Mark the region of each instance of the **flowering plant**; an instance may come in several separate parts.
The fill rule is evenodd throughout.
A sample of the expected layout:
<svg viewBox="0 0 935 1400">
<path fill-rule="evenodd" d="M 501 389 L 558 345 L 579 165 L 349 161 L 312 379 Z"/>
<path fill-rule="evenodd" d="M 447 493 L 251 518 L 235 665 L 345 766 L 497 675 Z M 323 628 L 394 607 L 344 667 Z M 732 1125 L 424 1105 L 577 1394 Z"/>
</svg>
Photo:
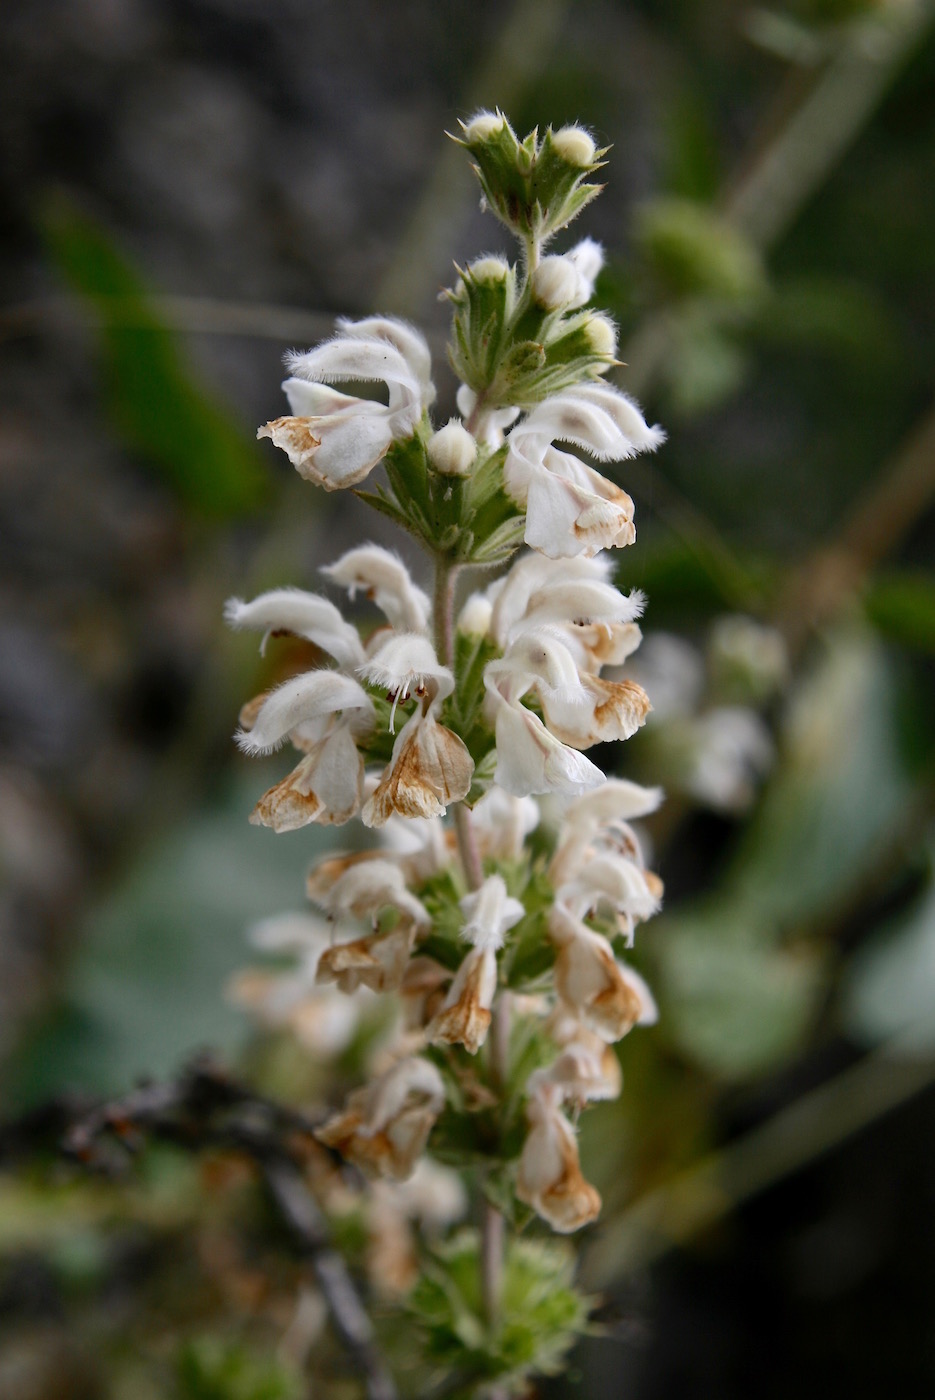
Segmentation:
<svg viewBox="0 0 935 1400">
<path fill-rule="evenodd" d="M 226 606 L 231 626 L 305 638 L 332 660 L 247 703 L 236 739 L 245 752 L 260 755 L 288 742 L 301 754 L 297 766 L 260 799 L 251 819 L 278 832 L 360 818 L 380 844 L 323 861 L 309 875 L 308 894 L 329 923 L 309 918 L 265 926 L 264 944 L 297 954 L 300 964 L 289 975 L 241 978 L 239 994 L 268 1021 L 289 1024 L 313 1047 L 312 1024 L 325 999 L 393 996 L 398 1014 L 367 1081 L 320 1128 L 320 1141 L 377 1183 L 373 1200 L 391 1202 L 393 1184 L 455 1168 L 473 1180 L 481 1225 L 437 1246 L 401 1285 L 435 1360 L 460 1377 L 461 1392 L 521 1387 L 530 1371 L 554 1368 L 587 1316 L 558 1243 L 517 1238 L 532 1213 L 562 1235 L 592 1223 L 602 1202 L 580 1166 L 575 1124 L 582 1107 L 620 1093 L 621 1075 L 613 1044 L 656 1017 L 651 992 L 622 955 L 659 905 L 662 885 L 645 864 L 632 823 L 657 807 L 661 792 L 605 775 L 584 751 L 634 734 L 650 708 L 641 686 L 612 674 L 638 646 L 643 598 L 615 589 L 609 552 L 635 540 L 632 500 L 578 453 L 608 464 L 657 447 L 664 436 L 606 376 L 616 366 L 614 326 L 590 304 L 603 253 L 589 238 L 560 255 L 543 249 L 600 191 L 591 180 L 604 154 L 577 125 L 519 140 L 503 114 L 482 112 L 464 126 L 459 141 L 472 157 L 487 206 L 520 241 L 519 261 L 486 256 L 456 272 L 449 351 L 461 416 L 434 427 L 430 351 L 418 330 L 389 316 L 339 322 L 334 338 L 308 353 L 289 356 L 289 413 L 262 428 L 305 478 L 329 490 L 358 488 L 381 461 L 385 482 L 357 495 L 422 541 L 435 569 L 431 601 L 395 554 L 373 543 L 355 547 L 322 571 L 334 586 L 371 598 L 385 620 L 366 636 L 322 595 L 284 588 Z M 386 401 L 350 395 L 331 386 L 348 382 L 384 385 Z M 464 1211 L 463 1191 L 451 1188 L 454 1216 Z"/>
</svg>

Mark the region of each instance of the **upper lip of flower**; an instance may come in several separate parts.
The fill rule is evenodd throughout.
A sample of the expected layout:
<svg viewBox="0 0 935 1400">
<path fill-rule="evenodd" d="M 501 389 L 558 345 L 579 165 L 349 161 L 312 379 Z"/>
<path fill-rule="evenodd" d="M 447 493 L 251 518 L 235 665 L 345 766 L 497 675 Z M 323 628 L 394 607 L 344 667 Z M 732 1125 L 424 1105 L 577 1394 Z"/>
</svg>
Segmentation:
<svg viewBox="0 0 935 1400">
<path fill-rule="evenodd" d="M 395 633 L 381 645 L 365 664 L 358 668 L 358 673 L 372 684 L 385 689 L 394 696 L 390 727 L 392 732 L 396 705 L 413 694 L 427 698 L 432 706 L 452 693 L 455 680 L 450 669 L 439 663 L 433 646 L 427 638 L 418 633 Z"/>
<path fill-rule="evenodd" d="M 254 754 L 269 752 L 279 747 L 297 727 L 307 720 L 333 714 L 340 710 L 360 710 L 363 716 L 372 720 L 373 708 L 371 699 L 355 680 L 336 671 L 320 670 L 303 673 L 291 679 L 270 693 L 260 710 L 253 728 L 249 731 L 239 730 L 235 738 L 244 752 Z"/>
</svg>

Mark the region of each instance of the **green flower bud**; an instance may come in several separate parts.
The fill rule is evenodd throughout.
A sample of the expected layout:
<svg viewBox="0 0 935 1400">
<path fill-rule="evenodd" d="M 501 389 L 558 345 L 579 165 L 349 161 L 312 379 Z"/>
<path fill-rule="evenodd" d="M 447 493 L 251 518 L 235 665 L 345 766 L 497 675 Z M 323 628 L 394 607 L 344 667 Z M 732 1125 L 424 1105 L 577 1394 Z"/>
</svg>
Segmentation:
<svg viewBox="0 0 935 1400">
<path fill-rule="evenodd" d="M 495 113 L 481 110 L 466 125 L 462 124 L 465 143 L 469 146 L 474 143 L 486 141 L 501 131 L 505 124 L 505 119 L 501 113 Z"/>
<path fill-rule="evenodd" d="M 595 161 L 597 152 L 595 143 L 589 134 L 582 128 L 576 125 L 561 128 L 552 135 L 552 144 L 558 154 L 571 165 L 575 165 L 582 169 L 590 169 Z"/>
<path fill-rule="evenodd" d="M 617 336 L 616 329 L 612 321 L 602 313 L 592 313 L 588 318 L 585 325 L 585 330 L 592 352 L 596 355 L 610 359 L 615 356 L 617 347 Z"/>
</svg>

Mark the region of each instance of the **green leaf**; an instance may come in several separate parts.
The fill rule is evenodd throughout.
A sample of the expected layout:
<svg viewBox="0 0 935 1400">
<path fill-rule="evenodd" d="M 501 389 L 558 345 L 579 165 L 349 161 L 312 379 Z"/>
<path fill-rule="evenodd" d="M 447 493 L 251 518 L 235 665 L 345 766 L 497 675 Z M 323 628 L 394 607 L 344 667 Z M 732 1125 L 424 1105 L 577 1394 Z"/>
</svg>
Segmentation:
<svg viewBox="0 0 935 1400">
<path fill-rule="evenodd" d="M 60 198 L 47 209 L 43 228 L 52 259 L 72 290 L 92 306 L 100 324 L 99 351 L 108 412 L 123 442 L 149 464 L 190 508 L 207 517 L 224 518 L 255 510 L 270 484 L 259 450 L 232 410 L 199 385 L 199 377 L 149 303 L 143 281 L 103 228 L 67 201 Z"/>
<path fill-rule="evenodd" d="M 173 1074 L 185 1059 L 205 1047 L 231 1054 L 243 1046 L 251 1029 L 245 1015 L 225 1001 L 224 987 L 229 975 L 253 959 L 244 935 L 252 921 L 302 905 L 303 877 L 310 859 L 336 844 L 334 829 L 314 826 L 282 836 L 250 826 L 247 817 L 257 797 L 282 771 L 283 755 L 263 763 L 259 774 L 251 764 L 248 778 L 228 793 L 226 804 L 196 812 L 186 824 L 142 853 L 105 899 L 89 912 L 76 944 L 79 952 L 65 974 L 60 1003 L 36 1026 L 7 1070 L 8 1097 L 24 1104 L 61 1091 L 65 1085 L 100 1094 L 125 1091 L 137 1077 Z"/>
<path fill-rule="evenodd" d="M 933 843 L 928 851 L 928 881 L 925 889 L 907 910 L 875 933 L 870 942 L 853 956 L 843 981 L 841 1019 L 846 1030 L 859 1041 L 872 1043 L 897 1040 L 910 1053 L 931 1053 L 935 1045 L 935 849 Z"/>
<path fill-rule="evenodd" d="M 273 1354 L 267 1354 L 227 1338 L 209 1336 L 188 1342 L 181 1349 L 178 1360 L 178 1377 L 181 1400 L 299 1400 L 307 1391 L 299 1372 Z"/>
<path fill-rule="evenodd" d="M 679 920 L 677 929 L 664 935 L 665 1021 L 675 1042 L 694 1061 L 714 1075 L 728 1079 L 743 1078 L 765 1072 L 795 1053 L 814 1013 L 822 984 L 820 964 L 808 950 L 785 951 L 751 945 L 749 929 L 731 929 L 728 921 L 738 917 L 735 912 L 716 907 L 705 917 Z"/>
<path fill-rule="evenodd" d="M 795 696 L 781 737 L 780 762 L 737 853 L 728 883 L 730 894 L 750 908 L 757 918 L 786 925 L 813 920 L 835 907 L 854 882 L 862 878 L 879 845 L 900 818 L 915 784 L 902 731 L 901 695 L 890 657 L 866 629 L 842 629 L 828 639 L 824 653 Z"/>
<path fill-rule="evenodd" d="M 869 587 L 865 599 L 866 614 L 875 627 L 886 636 L 898 642 L 924 652 L 935 652 L 935 582 L 927 575 L 901 574 L 873 581 Z"/>
<path fill-rule="evenodd" d="M 477 1232 L 465 1230 L 431 1255 L 406 1304 L 425 1333 L 429 1357 L 468 1377 L 517 1383 L 529 1374 L 556 1374 L 574 1341 L 587 1327 L 588 1301 L 573 1287 L 574 1253 L 567 1243 L 555 1240 L 511 1240 L 505 1256 L 500 1307 L 493 1327 L 484 1319 L 480 1285 L 480 1247 Z"/>
</svg>

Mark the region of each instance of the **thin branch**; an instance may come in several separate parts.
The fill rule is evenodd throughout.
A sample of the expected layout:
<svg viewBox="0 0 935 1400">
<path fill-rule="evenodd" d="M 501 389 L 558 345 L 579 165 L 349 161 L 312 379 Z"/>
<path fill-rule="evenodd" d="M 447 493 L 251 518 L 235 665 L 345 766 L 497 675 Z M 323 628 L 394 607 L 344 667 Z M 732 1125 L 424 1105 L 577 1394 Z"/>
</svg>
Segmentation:
<svg viewBox="0 0 935 1400">
<path fill-rule="evenodd" d="M 242 1152 L 255 1163 L 298 1255 L 309 1261 L 330 1313 L 334 1329 L 356 1371 L 362 1376 L 368 1400 L 396 1400 L 393 1379 L 379 1351 L 372 1324 L 344 1262 L 331 1243 L 327 1223 L 309 1191 L 295 1154 L 301 1143 L 325 1151 L 313 1136 L 317 1122 L 289 1107 L 255 1093 L 210 1062 L 201 1059 L 172 1081 L 144 1085 L 124 1096 L 95 1106 L 58 1099 L 0 1128 L 0 1162 L 22 1160 L 55 1146 L 86 1166 L 110 1174 L 126 1166 L 127 1157 L 144 1145 L 147 1133 L 191 1150 L 221 1146 Z"/>
<path fill-rule="evenodd" d="M 889 463 L 859 497 L 831 540 L 809 555 L 791 577 L 778 606 L 777 619 L 793 649 L 800 647 L 809 631 L 834 616 L 855 593 L 872 569 L 896 549 L 915 522 L 935 501 L 935 409 L 930 409 Z"/>
<path fill-rule="evenodd" d="M 326 1223 L 316 1203 L 306 1188 L 302 1175 L 292 1160 L 284 1155 L 272 1154 L 262 1160 L 262 1171 L 266 1185 L 300 1255 L 308 1259 L 329 1309 L 335 1330 L 358 1371 L 362 1375 L 369 1400 L 395 1400 L 396 1388 L 377 1345 L 372 1323 L 358 1295 L 343 1259 L 331 1244 Z"/>
</svg>

